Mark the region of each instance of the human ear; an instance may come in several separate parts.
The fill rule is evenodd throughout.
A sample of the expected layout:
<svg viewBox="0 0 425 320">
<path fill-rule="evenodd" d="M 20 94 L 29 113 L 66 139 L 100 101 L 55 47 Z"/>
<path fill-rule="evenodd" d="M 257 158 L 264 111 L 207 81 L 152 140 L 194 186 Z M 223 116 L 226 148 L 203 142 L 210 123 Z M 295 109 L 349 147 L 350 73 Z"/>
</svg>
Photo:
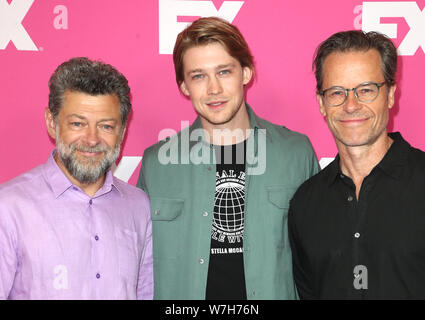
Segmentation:
<svg viewBox="0 0 425 320">
<path fill-rule="evenodd" d="M 47 107 L 45 110 L 45 115 L 46 127 L 49 135 L 52 139 L 56 139 L 56 125 L 54 117 L 49 108 Z"/>
</svg>

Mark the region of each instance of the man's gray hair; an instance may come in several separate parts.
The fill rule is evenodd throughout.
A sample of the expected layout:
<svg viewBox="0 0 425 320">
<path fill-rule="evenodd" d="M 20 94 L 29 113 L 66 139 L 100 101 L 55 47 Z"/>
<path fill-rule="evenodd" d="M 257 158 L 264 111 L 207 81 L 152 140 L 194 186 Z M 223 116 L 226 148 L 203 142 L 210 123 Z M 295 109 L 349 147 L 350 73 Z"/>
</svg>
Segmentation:
<svg viewBox="0 0 425 320">
<path fill-rule="evenodd" d="M 127 80 L 124 75 L 112 66 L 100 61 L 93 61 L 85 57 L 77 57 L 63 63 L 57 68 L 50 78 L 49 83 L 49 109 L 56 121 L 64 100 L 65 91 L 85 93 L 91 95 L 104 95 L 115 94 L 118 98 L 120 102 L 120 112 L 123 128 L 125 127 L 131 110 L 131 95 Z"/>
</svg>

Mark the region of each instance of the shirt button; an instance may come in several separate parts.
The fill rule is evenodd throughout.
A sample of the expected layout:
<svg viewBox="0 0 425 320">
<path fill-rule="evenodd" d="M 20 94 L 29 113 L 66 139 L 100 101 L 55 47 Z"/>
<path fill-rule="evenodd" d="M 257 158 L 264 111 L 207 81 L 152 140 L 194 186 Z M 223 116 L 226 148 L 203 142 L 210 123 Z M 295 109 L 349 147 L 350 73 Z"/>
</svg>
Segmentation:
<svg viewBox="0 0 425 320">
<path fill-rule="evenodd" d="M 204 264 L 204 259 L 201 258 L 199 261 L 200 264 Z"/>
<path fill-rule="evenodd" d="M 98 235 L 97 235 L 94 237 L 97 242 L 99 239 Z"/>
<path fill-rule="evenodd" d="M 90 199 L 89 203 L 91 206 L 93 202 L 92 199 Z"/>
<path fill-rule="evenodd" d="M 349 195 L 347 199 L 350 203 L 353 199 L 353 198 L 350 194 L 350 197 Z"/>
<path fill-rule="evenodd" d="M 340 178 L 344 179 L 342 178 L 346 177 L 342 174 L 340 174 Z"/>
<path fill-rule="evenodd" d="M 208 212 L 204 212 L 203 215 L 205 217 L 209 216 L 208 215 Z"/>
<path fill-rule="evenodd" d="M 211 166 L 208 166 L 207 169 L 209 171 L 213 170 L 212 169 Z"/>
<path fill-rule="evenodd" d="M 159 215 L 160 214 L 160 210 L 158 209 L 156 210 L 155 211 L 155 215 Z"/>
<path fill-rule="evenodd" d="M 359 238 L 360 237 L 360 233 L 356 232 L 354 235 L 355 238 Z"/>
<path fill-rule="evenodd" d="M 96 275 L 97 280 L 98 279 L 100 278 L 100 274 L 98 272 Z"/>
</svg>

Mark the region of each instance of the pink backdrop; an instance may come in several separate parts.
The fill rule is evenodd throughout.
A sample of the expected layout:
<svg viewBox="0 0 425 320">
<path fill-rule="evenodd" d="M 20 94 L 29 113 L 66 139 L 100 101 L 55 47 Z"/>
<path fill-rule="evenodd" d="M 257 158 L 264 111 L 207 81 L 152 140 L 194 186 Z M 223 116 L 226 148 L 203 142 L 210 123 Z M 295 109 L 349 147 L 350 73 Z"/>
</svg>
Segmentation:
<svg viewBox="0 0 425 320">
<path fill-rule="evenodd" d="M 414 52 L 402 52 L 400 56 L 400 70 L 396 104 L 391 112 L 390 129 L 399 131 L 413 145 L 425 150 L 425 135 L 422 128 L 425 111 L 422 95 L 425 91 L 425 0 L 413 1 L 378 1 L 378 8 L 368 7 L 372 3 L 355 0 L 287 1 L 275 0 L 211 1 L 136 0 L 0 0 L 0 86 L 2 115 L 0 119 L 0 184 L 45 161 L 53 147 L 45 130 L 44 111 L 48 101 L 48 78 L 60 63 L 74 56 L 84 56 L 105 61 L 117 67 L 129 80 L 133 95 L 133 113 L 122 153 L 123 157 L 142 156 L 144 148 L 158 141 L 158 133 L 165 128 L 180 129 L 181 121 L 193 121 L 196 115 L 189 101 L 180 94 L 176 87 L 171 54 L 159 54 L 172 44 L 174 34 L 195 16 L 208 15 L 234 16 L 233 21 L 240 29 L 249 43 L 256 61 L 257 79 L 247 93 L 247 100 L 260 116 L 309 136 L 319 159 L 336 155 L 335 144 L 319 111 L 315 96 L 315 82 L 311 68 L 312 56 L 317 45 L 333 33 L 342 30 L 365 28 L 365 13 L 368 25 L 392 29 L 394 41 L 398 47 L 402 42 Z M 140 163 L 128 181 L 135 185 Z M 377 13 L 385 16 L 376 18 Z"/>
</svg>

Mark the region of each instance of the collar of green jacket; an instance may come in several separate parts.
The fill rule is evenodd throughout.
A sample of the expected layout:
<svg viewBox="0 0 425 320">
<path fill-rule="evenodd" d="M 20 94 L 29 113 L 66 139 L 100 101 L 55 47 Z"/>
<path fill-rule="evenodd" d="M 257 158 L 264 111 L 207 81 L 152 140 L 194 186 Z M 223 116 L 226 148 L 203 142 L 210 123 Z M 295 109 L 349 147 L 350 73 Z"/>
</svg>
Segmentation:
<svg viewBox="0 0 425 320">
<path fill-rule="evenodd" d="M 264 135 L 268 140 L 272 141 L 271 135 L 267 133 L 267 127 L 265 122 L 255 114 L 249 104 L 245 103 L 247 111 L 249 118 L 250 125 L 250 129 L 253 130 L 254 135 L 250 135 L 247 141 L 250 142 L 250 138 L 255 137 L 252 141 L 254 144 L 254 153 L 256 157 L 258 150 L 258 135 Z M 190 142 L 189 141 L 190 151 L 197 143 L 201 142 L 207 146 L 211 146 L 211 144 L 205 139 L 204 132 L 201 121 L 200 116 L 198 116 L 189 128 L 189 132 Z M 196 137 L 199 139 L 192 139 Z"/>
</svg>

